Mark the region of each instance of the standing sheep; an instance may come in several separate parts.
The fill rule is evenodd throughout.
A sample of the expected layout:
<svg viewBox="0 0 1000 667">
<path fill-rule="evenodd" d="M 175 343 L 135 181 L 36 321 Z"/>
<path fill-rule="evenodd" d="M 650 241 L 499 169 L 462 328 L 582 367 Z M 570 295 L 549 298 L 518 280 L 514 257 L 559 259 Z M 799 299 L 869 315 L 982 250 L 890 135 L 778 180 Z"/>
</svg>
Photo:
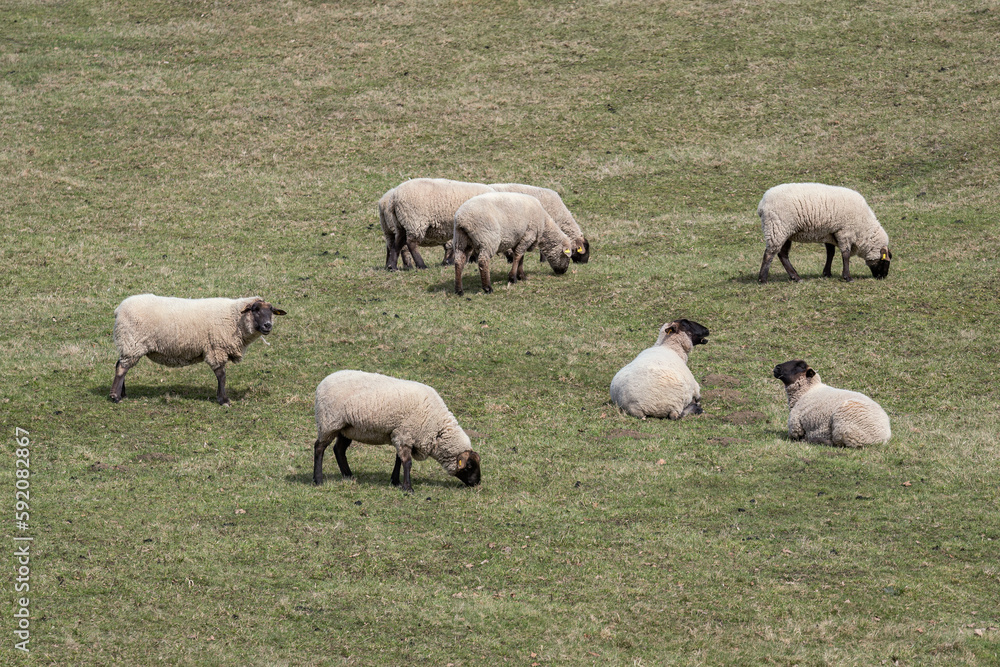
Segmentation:
<svg viewBox="0 0 1000 667">
<path fill-rule="evenodd" d="M 862 195 L 852 189 L 815 183 L 788 183 L 773 187 L 764 194 L 758 206 L 757 212 L 761 220 L 765 244 L 765 250 L 758 278 L 760 283 L 766 283 L 771 262 L 776 254 L 793 282 L 801 280 L 787 256 L 792 242 L 813 243 L 824 243 L 828 252 L 822 276 L 830 278 L 835 247 L 840 247 L 843 263 L 842 278 L 850 283 L 849 260 L 852 255 L 862 257 L 876 279 L 883 279 L 888 275 L 892 254 L 889 250 L 889 238 Z"/>
<path fill-rule="evenodd" d="M 325 449 L 335 438 L 334 453 L 342 476 L 347 479 L 353 476 L 346 458 L 346 451 L 352 441 L 378 445 L 391 444 L 396 448 L 396 459 L 391 478 L 393 486 L 400 484 L 399 473 L 403 469 L 402 490 L 413 492 L 410 475 L 412 459 L 423 460 L 430 457 L 439 462 L 448 474 L 456 477 L 469 487 L 480 484 L 480 456 L 471 449 L 470 439 L 434 389 L 421 383 L 399 379 L 379 374 L 350 370 L 342 370 L 329 375 L 321 381 L 316 390 L 315 412 L 318 436 L 314 444 L 314 463 L 313 482 L 318 485 L 323 483 L 322 467 Z"/>
<path fill-rule="evenodd" d="M 248 346 L 260 337 L 268 335 L 272 329 L 272 315 L 285 315 L 286 311 L 276 308 L 259 297 L 236 299 L 218 298 L 188 299 L 142 294 L 126 298 L 115 310 L 113 337 L 119 356 L 109 398 L 117 404 L 126 396 L 125 375 L 142 357 L 147 356 L 156 363 L 173 367 L 184 366 L 204 361 L 212 368 L 218 380 L 217 401 L 222 405 L 229 405 L 225 383 L 225 366 L 227 362 L 240 363 Z"/>
<path fill-rule="evenodd" d="M 454 214 L 463 203 L 474 196 L 494 191 L 488 185 L 441 179 L 418 178 L 406 181 L 383 195 L 379 202 L 380 223 L 385 237 L 387 250 L 386 270 L 397 270 L 397 259 L 404 247 L 408 249 L 417 268 L 426 268 L 417 246 L 446 246 L 453 237 Z M 445 264 L 451 263 L 450 253 L 446 253 Z"/>
<path fill-rule="evenodd" d="M 560 196 L 555 190 L 535 186 L 513 183 L 490 184 L 490 187 L 499 192 L 514 192 L 531 195 L 540 201 L 543 207 L 563 232 L 571 241 L 573 248 L 571 258 L 574 263 L 585 263 L 589 262 L 590 245 L 572 214 L 565 205 Z M 539 259 L 544 262 L 544 257 Z"/>
<path fill-rule="evenodd" d="M 778 365 L 773 370 L 774 377 L 782 381 L 786 390 L 790 412 L 788 423 L 789 434 L 791 439 L 853 448 L 888 442 L 891 436 L 889 419 L 886 413 L 875 401 L 861 393 L 832 387 L 821 382 L 819 375 L 803 360 L 791 360 Z"/>
<path fill-rule="evenodd" d="M 701 414 L 703 410 L 700 405 L 700 388 L 687 365 L 688 356 L 695 345 L 708 343 L 709 330 L 698 323 L 684 319 L 663 324 L 655 345 L 643 351 L 630 363 L 617 372 L 611 383 L 610 392 L 613 402 L 630 415 L 643 419 L 650 417 L 677 419 L 693 414 Z"/>
<path fill-rule="evenodd" d="M 537 246 L 556 274 L 562 274 L 568 269 L 571 246 L 569 238 L 561 231 L 536 198 L 519 193 L 487 193 L 471 198 L 458 209 L 454 217 L 455 286 L 457 295 L 463 294 L 463 270 L 469 258 L 477 254 L 482 287 L 485 293 L 491 293 L 490 260 L 496 253 L 512 251 L 512 263 L 508 277 L 509 285 L 526 279 L 523 264 L 524 253 Z"/>
</svg>

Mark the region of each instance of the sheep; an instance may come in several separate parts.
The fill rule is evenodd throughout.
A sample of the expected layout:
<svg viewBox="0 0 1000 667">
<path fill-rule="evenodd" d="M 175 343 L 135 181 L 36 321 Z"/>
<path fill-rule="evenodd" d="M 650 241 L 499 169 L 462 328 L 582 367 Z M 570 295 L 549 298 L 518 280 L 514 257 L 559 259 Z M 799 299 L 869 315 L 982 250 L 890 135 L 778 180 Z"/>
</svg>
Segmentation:
<svg viewBox="0 0 1000 667">
<path fill-rule="evenodd" d="M 842 279 L 850 283 L 849 261 L 852 254 L 863 258 L 875 279 L 883 279 L 888 275 L 892 254 L 889 249 L 889 238 L 862 195 L 852 189 L 815 183 L 787 183 L 770 188 L 763 196 L 758 206 L 757 212 L 761 220 L 765 244 L 765 250 L 758 278 L 760 283 L 766 283 L 771 262 L 776 254 L 793 282 L 802 280 L 789 261 L 788 254 L 792 242 L 825 243 L 827 255 L 822 277 L 830 277 L 835 247 L 840 247 L 843 264 Z"/>
<path fill-rule="evenodd" d="M 676 420 L 688 415 L 703 413 L 700 403 L 700 388 L 687 365 L 688 356 L 695 345 L 706 344 L 709 330 L 700 324 L 686 319 L 682 319 L 662 324 L 656 344 L 642 352 L 630 363 L 618 371 L 611 382 L 610 393 L 613 402 L 630 415 L 644 420 L 648 417 L 667 418 Z"/>
<path fill-rule="evenodd" d="M 590 248 L 589 243 L 572 214 L 565 205 L 560 196 L 555 190 L 535 186 L 513 183 L 496 183 L 489 186 L 499 192 L 514 192 L 531 195 L 539 200 L 545 209 L 564 233 L 569 237 L 573 245 L 571 258 L 574 263 L 585 263 L 589 262 Z M 540 257 L 540 262 L 545 259 Z"/>
<path fill-rule="evenodd" d="M 286 311 L 277 308 L 257 296 L 238 299 L 219 298 L 189 299 L 157 296 L 152 294 L 142 294 L 125 298 L 115 310 L 113 338 L 119 354 L 109 398 L 117 404 L 126 396 L 125 375 L 142 357 L 147 356 L 155 363 L 173 367 L 186 366 L 205 360 L 215 373 L 218 383 L 216 399 L 221 406 L 230 405 L 225 386 L 225 364 L 230 361 L 237 363 L 241 361 L 248 346 L 260 337 L 272 333 L 272 315 L 285 315 Z"/>
<path fill-rule="evenodd" d="M 789 435 L 791 439 L 854 448 L 888 442 L 891 436 L 890 423 L 887 414 L 877 403 L 867 396 L 857 392 L 831 387 L 821 381 L 819 375 L 803 360 L 790 360 L 774 367 L 773 376 L 782 381 L 786 390 L 790 412 L 788 422 Z"/>
<path fill-rule="evenodd" d="M 570 240 L 558 227 L 537 199 L 528 195 L 516 193 L 489 193 L 476 196 L 463 203 L 455 213 L 454 225 L 455 279 L 456 295 L 464 294 L 462 276 L 465 265 L 471 256 L 477 255 L 482 286 L 485 293 L 492 292 L 490 276 L 490 259 L 499 252 L 513 251 L 512 263 L 508 277 L 509 285 L 526 279 L 523 267 L 524 254 L 538 245 L 556 274 L 565 273 L 569 266 L 571 250 Z"/>
<path fill-rule="evenodd" d="M 423 460 L 430 457 L 439 462 L 448 474 L 456 477 L 469 487 L 479 485 L 481 477 L 480 457 L 471 447 L 470 439 L 434 389 L 422 383 L 354 370 L 342 370 L 330 374 L 320 382 L 316 390 L 315 413 L 318 434 L 314 446 L 313 483 L 319 485 L 323 483 L 322 467 L 325 449 L 335 438 L 334 453 L 343 479 L 354 477 L 346 459 L 346 451 L 352 441 L 378 445 L 391 444 L 396 448 L 396 458 L 391 480 L 393 486 L 400 486 L 399 473 L 403 469 L 402 491 L 412 492 L 411 473 L 412 459 Z"/>
<path fill-rule="evenodd" d="M 387 246 L 386 270 L 397 270 L 397 259 L 404 247 L 408 249 L 417 268 L 427 268 L 418 250 L 418 246 L 446 246 L 453 237 L 454 214 L 465 201 L 474 196 L 494 191 L 488 185 L 441 179 L 417 178 L 406 181 L 385 193 L 378 203 L 380 222 Z M 452 258 L 446 247 L 445 265 L 452 263 Z"/>
</svg>

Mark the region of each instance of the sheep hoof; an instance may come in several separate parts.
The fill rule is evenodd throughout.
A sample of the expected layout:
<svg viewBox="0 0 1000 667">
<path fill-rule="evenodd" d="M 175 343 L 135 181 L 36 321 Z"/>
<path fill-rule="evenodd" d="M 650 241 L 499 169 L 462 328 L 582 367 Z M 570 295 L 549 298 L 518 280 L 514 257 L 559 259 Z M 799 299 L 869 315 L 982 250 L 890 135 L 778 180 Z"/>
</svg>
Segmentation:
<svg viewBox="0 0 1000 667">
<path fill-rule="evenodd" d="M 121 402 L 122 398 L 121 396 L 118 396 L 114 394 L 110 394 L 112 395 L 109 395 L 109 400 L 116 404 Z"/>
<path fill-rule="evenodd" d="M 493 292 L 492 286 L 488 288 L 484 288 L 484 293 L 489 294 Z"/>
</svg>

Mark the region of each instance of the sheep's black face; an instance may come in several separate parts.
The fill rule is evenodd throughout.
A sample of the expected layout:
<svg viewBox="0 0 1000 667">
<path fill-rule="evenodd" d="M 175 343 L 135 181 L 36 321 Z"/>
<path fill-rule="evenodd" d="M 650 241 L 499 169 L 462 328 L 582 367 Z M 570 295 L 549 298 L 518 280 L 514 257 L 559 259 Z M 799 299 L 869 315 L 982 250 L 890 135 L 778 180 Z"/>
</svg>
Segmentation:
<svg viewBox="0 0 1000 667">
<path fill-rule="evenodd" d="M 471 451 L 461 453 L 458 463 L 459 466 L 455 476 L 459 479 L 466 485 L 471 487 L 476 486 L 480 483 L 481 479 L 480 457 L 475 451 Z"/>
<path fill-rule="evenodd" d="M 890 264 L 892 257 L 892 253 L 886 248 L 882 248 L 879 260 L 871 261 L 866 261 L 866 263 L 870 269 L 874 278 L 877 279 L 882 279 L 886 278 L 889 272 Z"/>
<path fill-rule="evenodd" d="M 696 322 L 684 319 L 678 321 L 679 329 L 689 335 L 693 345 L 706 344 L 710 333 L 708 329 Z"/>
<path fill-rule="evenodd" d="M 802 374 L 806 374 L 808 378 L 815 374 L 815 373 L 804 360 L 790 360 L 774 367 L 773 372 L 774 377 L 781 380 L 785 386 L 792 384 L 799 379 Z"/>
<path fill-rule="evenodd" d="M 253 319 L 254 330 L 258 331 L 263 335 L 268 335 L 273 328 L 272 315 L 285 315 L 287 312 L 276 308 L 271 304 L 263 301 L 256 301 L 245 309 L 243 312 L 250 312 Z"/>
</svg>

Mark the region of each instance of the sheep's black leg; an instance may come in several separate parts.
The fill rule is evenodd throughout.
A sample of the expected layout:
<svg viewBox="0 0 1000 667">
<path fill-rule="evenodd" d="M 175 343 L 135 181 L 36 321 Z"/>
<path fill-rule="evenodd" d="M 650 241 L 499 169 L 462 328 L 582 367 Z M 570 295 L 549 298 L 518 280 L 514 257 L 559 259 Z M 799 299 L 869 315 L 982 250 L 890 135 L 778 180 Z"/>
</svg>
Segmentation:
<svg viewBox="0 0 1000 667">
<path fill-rule="evenodd" d="M 217 396 L 217 400 L 219 404 L 224 406 L 230 404 L 226 390 L 226 385 L 225 364 L 213 369 L 218 381 Z"/>
<path fill-rule="evenodd" d="M 418 249 L 418 245 L 416 241 L 406 238 L 405 243 L 406 247 L 409 251 L 415 266 L 419 269 L 426 269 L 427 267 Z"/>
<path fill-rule="evenodd" d="M 353 475 L 348 464 L 346 456 L 346 449 L 351 445 L 351 440 L 342 434 L 338 434 L 334 448 L 334 452 L 339 469 L 343 478 L 351 478 Z"/>
<path fill-rule="evenodd" d="M 116 403 L 120 402 L 125 396 L 125 375 L 129 369 L 128 365 L 123 364 L 120 358 L 116 364 L 114 377 L 110 392 L 109 399 Z"/>
<path fill-rule="evenodd" d="M 825 243 L 826 253 L 826 260 L 822 275 L 824 277 L 832 277 L 832 262 L 835 254 L 836 246 L 833 244 Z"/>
<path fill-rule="evenodd" d="M 412 493 L 413 491 L 411 480 L 411 474 L 412 460 L 410 450 L 407 448 L 399 452 L 398 456 L 400 460 L 403 473 L 402 483 L 401 487 L 404 492 Z"/>
<path fill-rule="evenodd" d="M 394 486 L 400 486 L 400 478 L 399 478 L 402 461 L 398 455 L 397 455 L 395 459 L 395 463 L 391 477 L 391 484 Z"/>
<path fill-rule="evenodd" d="M 464 250 L 457 250 L 455 253 L 454 265 L 455 269 L 455 291 L 457 295 L 464 295 L 463 274 L 466 263 L 467 257 Z"/>
<path fill-rule="evenodd" d="M 492 291 L 490 272 L 490 263 L 489 258 L 480 256 L 478 263 L 482 287 L 485 294 L 491 293 Z"/>
<path fill-rule="evenodd" d="M 769 246 L 767 246 L 764 253 L 758 277 L 758 281 L 761 283 L 767 283 L 768 279 L 769 268 L 772 262 L 774 257 L 778 252 L 777 248 L 773 249 Z"/>
<path fill-rule="evenodd" d="M 852 280 L 849 269 L 849 262 L 851 254 L 851 247 L 849 243 L 845 244 L 842 244 L 838 241 L 840 248 L 843 263 L 842 278 L 845 282 L 851 282 Z"/>
<path fill-rule="evenodd" d="M 397 270 L 398 257 L 394 239 L 391 243 L 388 239 L 386 242 L 386 254 L 385 269 L 389 271 L 393 271 Z"/>
<path fill-rule="evenodd" d="M 322 469 L 325 450 L 332 440 L 332 436 L 317 439 L 314 444 L 314 460 L 313 483 L 320 486 L 323 482 L 323 474 Z"/>
<path fill-rule="evenodd" d="M 791 245 L 791 239 L 787 239 L 782 246 L 777 255 L 791 280 L 798 283 L 801 279 L 790 262 L 788 255 Z"/>
</svg>

